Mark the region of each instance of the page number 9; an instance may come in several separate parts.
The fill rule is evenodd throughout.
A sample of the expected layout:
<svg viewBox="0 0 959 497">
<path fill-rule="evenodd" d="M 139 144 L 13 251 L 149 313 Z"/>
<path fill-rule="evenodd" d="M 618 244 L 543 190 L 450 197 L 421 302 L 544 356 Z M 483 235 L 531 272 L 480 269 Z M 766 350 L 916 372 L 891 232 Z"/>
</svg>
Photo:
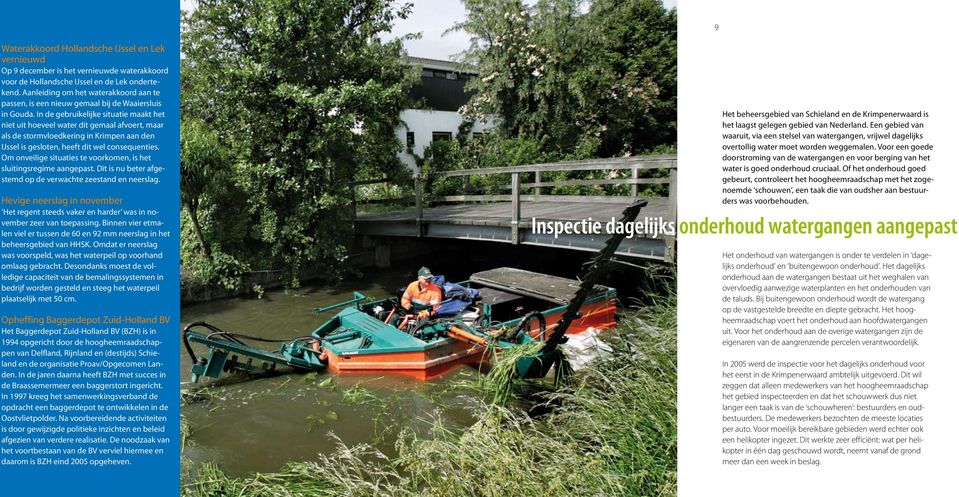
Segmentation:
<svg viewBox="0 0 959 497">
<path fill-rule="evenodd" d="M 715 24 L 714 26 L 714 30 L 717 31 L 719 30 L 719 24 Z"/>
</svg>

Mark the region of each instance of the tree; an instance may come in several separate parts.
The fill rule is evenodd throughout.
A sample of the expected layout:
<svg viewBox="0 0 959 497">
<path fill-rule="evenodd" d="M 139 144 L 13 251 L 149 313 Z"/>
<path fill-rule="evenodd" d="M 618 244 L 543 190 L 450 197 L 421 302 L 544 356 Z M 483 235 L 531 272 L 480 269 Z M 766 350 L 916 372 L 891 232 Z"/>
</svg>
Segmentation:
<svg viewBox="0 0 959 497">
<path fill-rule="evenodd" d="M 471 34 L 471 45 L 464 55 L 464 61 L 479 66 L 480 77 L 470 83 L 477 92 L 463 111 L 469 116 L 496 115 L 500 120 L 499 132 L 506 137 L 537 140 L 544 152 L 566 157 L 608 156 L 637 153 L 664 144 L 675 144 L 676 19 L 674 10 L 667 11 L 658 0 L 594 0 L 586 10 L 581 0 L 541 0 L 530 8 L 521 0 L 463 0 L 467 10 L 467 19 L 455 27 Z"/>
<path fill-rule="evenodd" d="M 637 81 L 647 80 L 654 84 L 656 91 L 645 95 L 637 94 L 640 98 L 612 99 L 606 102 L 612 126 L 607 135 L 624 144 L 629 144 L 636 150 L 650 150 L 660 145 L 676 145 L 677 121 L 677 20 L 675 9 L 664 9 L 659 0 L 595 0 L 591 5 L 590 14 L 594 20 L 594 29 L 603 34 L 604 53 L 616 77 L 623 81 L 620 86 L 627 96 Z"/>
<path fill-rule="evenodd" d="M 181 122 L 180 135 L 180 157 L 181 205 L 187 210 L 199 244 L 202 257 L 209 258 L 211 253 L 198 220 L 197 215 L 201 199 L 211 188 L 217 177 L 223 174 L 228 161 L 227 151 L 213 132 L 201 122 L 193 119 L 188 119 Z"/>
<path fill-rule="evenodd" d="M 395 175 L 403 166 L 396 157 L 401 145 L 393 133 L 414 72 L 404 62 L 400 41 L 382 42 L 378 35 L 388 30 L 395 19 L 407 16 L 409 5 L 395 6 L 390 0 L 201 0 L 193 13 L 183 18 L 183 113 L 206 121 L 237 154 L 232 179 L 245 196 L 249 224 L 246 243 L 258 246 L 267 264 L 276 264 L 286 272 L 288 284 L 296 286 L 301 269 L 307 265 L 324 265 L 334 277 L 346 257 L 346 246 L 351 240 L 349 200 L 351 180 L 364 171 Z"/>
</svg>

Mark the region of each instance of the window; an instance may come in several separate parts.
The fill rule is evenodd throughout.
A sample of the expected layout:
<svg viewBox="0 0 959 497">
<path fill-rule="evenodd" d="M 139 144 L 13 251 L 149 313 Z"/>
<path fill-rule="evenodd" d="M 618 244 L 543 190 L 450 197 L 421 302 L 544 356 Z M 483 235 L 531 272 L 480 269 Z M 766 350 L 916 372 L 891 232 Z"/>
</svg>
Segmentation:
<svg viewBox="0 0 959 497">
<path fill-rule="evenodd" d="M 425 77 L 429 78 L 434 77 L 434 72 L 431 70 L 424 69 L 423 71 L 422 69 L 422 77 Z"/>
<path fill-rule="evenodd" d="M 446 73 L 446 79 L 452 80 L 456 80 L 457 78 L 457 77 L 456 73 L 451 72 L 447 72 L 449 73 Z"/>
<path fill-rule="evenodd" d="M 434 131 L 432 134 L 432 141 L 434 142 L 438 141 L 451 140 L 452 138 L 452 133 L 448 132 Z"/>
<path fill-rule="evenodd" d="M 415 144 L 415 136 L 414 132 L 410 131 L 409 130 L 406 134 L 406 146 L 409 148 L 414 148 Z"/>
</svg>

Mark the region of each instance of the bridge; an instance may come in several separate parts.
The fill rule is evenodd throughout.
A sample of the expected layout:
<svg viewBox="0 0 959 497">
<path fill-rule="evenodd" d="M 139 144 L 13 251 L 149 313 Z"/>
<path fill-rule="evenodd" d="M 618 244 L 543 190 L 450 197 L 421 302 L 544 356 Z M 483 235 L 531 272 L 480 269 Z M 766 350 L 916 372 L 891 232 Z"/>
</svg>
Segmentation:
<svg viewBox="0 0 959 497">
<path fill-rule="evenodd" d="M 395 199 L 368 199 L 366 203 L 380 205 L 380 209 L 363 213 L 363 201 L 355 202 L 354 226 L 357 234 L 369 237 L 403 237 L 453 239 L 500 242 L 516 245 L 541 246 L 584 251 L 599 251 L 608 236 L 604 234 L 541 233 L 534 229 L 533 223 L 547 222 L 578 221 L 591 218 L 605 225 L 620 214 L 627 205 L 642 198 L 648 202 L 641 212 L 638 221 L 645 228 L 676 221 L 676 157 L 672 155 L 657 155 L 435 172 L 414 175 L 414 196 Z M 624 240 L 617 254 L 622 257 L 656 261 L 674 262 L 676 246 L 675 237 L 658 232 L 642 232 Z M 581 171 L 603 171 L 599 179 L 569 179 Z M 598 195 L 563 194 L 580 187 L 605 191 Z M 378 244 L 376 259 L 390 258 L 389 245 Z M 384 179 L 355 182 L 356 188 L 389 181 Z M 645 196 L 640 196 L 640 185 L 648 185 Z M 397 202 L 402 205 L 384 210 L 383 206 Z"/>
</svg>

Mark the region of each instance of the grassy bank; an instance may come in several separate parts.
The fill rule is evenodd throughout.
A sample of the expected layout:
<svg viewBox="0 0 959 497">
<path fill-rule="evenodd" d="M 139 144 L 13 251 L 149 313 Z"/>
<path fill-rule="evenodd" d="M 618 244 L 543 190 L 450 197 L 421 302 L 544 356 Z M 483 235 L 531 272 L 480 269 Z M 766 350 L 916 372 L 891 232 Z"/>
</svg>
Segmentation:
<svg viewBox="0 0 959 497">
<path fill-rule="evenodd" d="M 477 423 L 463 432 L 451 432 L 437 419 L 433 437 L 426 439 L 407 434 L 398 441 L 399 457 L 390 459 L 366 446 L 340 447 L 334 454 L 306 462 L 290 463 L 280 472 L 229 479 L 214 465 L 199 466 L 182 490 L 183 496 L 214 497 L 417 496 L 525 496 L 536 495 L 567 496 L 668 496 L 676 494 L 676 355 L 675 298 L 664 298 L 645 312 L 627 314 L 616 333 L 607 334 L 613 352 L 574 375 L 572 383 L 551 395 L 551 405 L 559 406 L 534 419 L 523 412 L 490 405 Z"/>
</svg>

